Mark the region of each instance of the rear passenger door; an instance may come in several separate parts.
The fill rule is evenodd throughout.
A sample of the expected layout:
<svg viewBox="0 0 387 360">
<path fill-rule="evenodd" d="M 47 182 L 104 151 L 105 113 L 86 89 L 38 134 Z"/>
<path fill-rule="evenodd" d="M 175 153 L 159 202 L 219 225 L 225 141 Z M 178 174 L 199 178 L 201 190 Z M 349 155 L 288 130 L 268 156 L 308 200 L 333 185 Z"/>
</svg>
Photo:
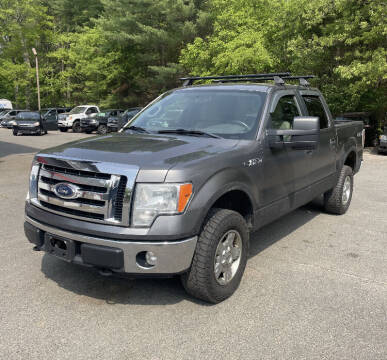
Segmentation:
<svg viewBox="0 0 387 360">
<path fill-rule="evenodd" d="M 306 108 L 306 110 L 309 116 L 317 116 L 320 120 L 320 140 L 317 149 L 313 150 L 312 152 L 310 168 L 311 172 L 310 173 L 311 182 L 314 183 L 321 181 L 335 175 L 336 169 L 336 132 L 331 114 L 328 107 L 323 98 L 317 91 L 301 91 L 300 93 Z"/>
</svg>

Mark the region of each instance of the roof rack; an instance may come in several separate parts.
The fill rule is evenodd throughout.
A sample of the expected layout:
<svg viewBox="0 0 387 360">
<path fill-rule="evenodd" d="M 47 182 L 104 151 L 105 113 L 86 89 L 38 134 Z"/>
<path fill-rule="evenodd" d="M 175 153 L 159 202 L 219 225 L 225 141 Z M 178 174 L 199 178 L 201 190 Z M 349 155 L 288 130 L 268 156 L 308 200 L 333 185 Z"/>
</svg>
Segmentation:
<svg viewBox="0 0 387 360">
<path fill-rule="evenodd" d="M 212 81 L 215 83 L 221 83 L 242 82 L 250 82 L 261 81 L 274 80 L 277 85 L 284 85 L 286 79 L 287 80 L 299 80 L 301 86 L 308 86 L 310 85 L 308 81 L 305 79 L 315 78 L 315 76 L 313 75 L 308 75 L 294 76 L 289 75 L 285 76 L 273 76 L 251 77 L 247 78 L 227 79 L 216 79 Z"/>
<path fill-rule="evenodd" d="M 274 77 L 282 77 L 291 76 L 290 72 L 283 72 L 281 73 L 275 73 L 259 74 L 237 75 L 214 76 L 194 77 L 190 77 L 180 78 L 181 81 L 184 81 L 183 86 L 187 86 L 191 85 L 195 82 L 193 81 L 204 80 L 237 80 L 241 81 L 249 79 L 256 79 L 269 78 L 274 81 Z"/>
</svg>

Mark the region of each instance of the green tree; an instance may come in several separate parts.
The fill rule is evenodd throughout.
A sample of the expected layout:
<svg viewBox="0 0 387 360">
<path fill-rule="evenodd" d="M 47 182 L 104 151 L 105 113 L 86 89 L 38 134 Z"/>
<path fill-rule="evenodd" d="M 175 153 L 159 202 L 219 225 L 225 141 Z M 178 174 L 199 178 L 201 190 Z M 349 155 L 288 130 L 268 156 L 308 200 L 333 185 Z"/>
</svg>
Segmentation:
<svg viewBox="0 0 387 360">
<path fill-rule="evenodd" d="M 193 74 L 223 74 L 290 70 L 296 73 L 310 73 L 319 76 L 313 83 L 321 88 L 335 113 L 346 111 L 375 111 L 381 119 L 386 111 L 387 97 L 386 85 L 387 69 L 386 57 L 387 53 L 387 27 L 385 21 L 387 6 L 384 0 L 365 1 L 361 0 L 296 0 L 292 1 L 282 0 L 245 0 L 237 1 L 213 0 L 211 9 L 215 14 L 214 31 L 206 37 L 198 37 L 183 50 L 180 60 L 181 64 Z"/>
<path fill-rule="evenodd" d="M 40 52 L 44 47 L 44 43 L 50 40 L 51 34 L 50 30 L 52 26 L 51 17 L 46 14 L 46 9 L 39 1 L 33 0 L 0 0 L 0 87 L 4 92 L 1 96 L 11 98 L 17 106 L 36 106 L 36 93 L 31 90 L 36 88 L 34 74 L 34 59 L 31 50 L 33 46 Z"/>
</svg>

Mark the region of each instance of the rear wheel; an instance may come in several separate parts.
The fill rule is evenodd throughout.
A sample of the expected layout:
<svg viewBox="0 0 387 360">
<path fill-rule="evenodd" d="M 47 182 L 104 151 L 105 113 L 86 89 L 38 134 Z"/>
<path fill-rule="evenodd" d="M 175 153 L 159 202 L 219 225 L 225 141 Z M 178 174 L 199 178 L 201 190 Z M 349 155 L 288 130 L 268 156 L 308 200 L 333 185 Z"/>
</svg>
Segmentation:
<svg viewBox="0 0 387 360">
<path fill-rule="evenodd" d="M 93 132 L 90 130 L 85 130 L 86 135 L 87 134 L 91 134 Z"/>
<path fill-rule="evenodd" d="M 67 132 L 68 130 L 68 128 L 59 128 L 60 132 Z"/>
<path fill-rule="evenodd" d="M 81 128 L 80 123 L 79 121 L 75 121 L 73 124 L 72 129 L 74 133 L 81 133 L 82 129 Z"/>
<path fill-rule="evenodd" d="M 97 130 L 98 134 L 103 135 L 105 135 L 107 132 L 107 126 L 103 124 L 102 124 L 100 125 L 99 125 Z"/>
<path fill-rule="evenodd" d="M 326 211 L 330 213 L 340 215 L 345 213 L 348 209 L 350 205 L 352 197 L 353 189 L 353 172 L 351 167 L 344 165 L 342 169 L 337 183 L 335 187 L 324 194 L 324 206 Z"/>
<path fill-rule="evenodd" d="M 18 131 L 15 129 L 13 129 L 13 135 L 16 136 L 18 135 Z"/>
<path fill-rule="evenodd" d="M 239 285 L 247 262 L 249 243 L 249 236 L 248 227 L 244 218 L 238 213 L 234 211 L 225 209 L 213 209 L 208 216 L 200 233 L 191 267 L 188 272 L 181 276 L 182 282 L 187 292 L 193 296 L 212 303 L 218 303 L 228 298 L 235 292 Z"/>
</svg>

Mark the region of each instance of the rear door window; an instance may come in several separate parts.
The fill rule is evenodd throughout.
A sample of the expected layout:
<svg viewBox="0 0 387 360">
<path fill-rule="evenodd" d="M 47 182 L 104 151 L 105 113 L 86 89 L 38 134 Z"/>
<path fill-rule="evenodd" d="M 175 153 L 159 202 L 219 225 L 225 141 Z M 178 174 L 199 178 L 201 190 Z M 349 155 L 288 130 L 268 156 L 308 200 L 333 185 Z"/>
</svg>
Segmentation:
<svg viewBox="0 0 387 360">
<path fill-rule="evenodd" d="M 320 129 L 323 129 L 328 128 L 329 124 L 328 117 L 326 112 L 324 108 L 318 95 L 302 95 L 302 97 L 305 103 L 309 116 L 315 116 L 319 117 L 320 121 Z"/>
</svg>

